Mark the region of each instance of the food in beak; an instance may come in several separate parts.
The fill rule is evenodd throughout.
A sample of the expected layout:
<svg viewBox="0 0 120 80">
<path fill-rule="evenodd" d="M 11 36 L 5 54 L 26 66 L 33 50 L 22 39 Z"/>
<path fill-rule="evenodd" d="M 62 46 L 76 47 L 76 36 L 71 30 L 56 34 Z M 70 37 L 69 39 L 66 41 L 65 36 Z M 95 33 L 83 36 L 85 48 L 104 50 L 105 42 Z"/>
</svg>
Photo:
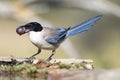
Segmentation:
<svg viewBox="0 0 120 80">
<path fill-rule="evenodd" d="M 20 35 L 24 34 L 25 32 L 26 34 L 26 31 L 24 27 L 22 25 L 20 28 L 19 26 L 16 30 L 16 32 Z"/>
</svg>

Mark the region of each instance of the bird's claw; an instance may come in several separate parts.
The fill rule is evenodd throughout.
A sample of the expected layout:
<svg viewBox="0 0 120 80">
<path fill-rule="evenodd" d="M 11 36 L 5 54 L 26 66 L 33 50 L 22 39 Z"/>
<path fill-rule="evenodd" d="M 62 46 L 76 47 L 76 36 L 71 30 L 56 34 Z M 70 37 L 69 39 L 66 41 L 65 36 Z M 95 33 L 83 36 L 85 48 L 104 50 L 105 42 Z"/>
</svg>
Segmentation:
<svg viewBox="0 0 120 80">
<path fill-rule="evenodd" d="M 26 59 L 30 62 L 31 62 L 35 59 L 37 58 L 34 57 L 27 57 Z"/>
<path fill-rule="evenodd" d="M 53 59 L 49 57 L 49 59 L 48 57 L 46 61 L 48 62 Z"/>
</svg>

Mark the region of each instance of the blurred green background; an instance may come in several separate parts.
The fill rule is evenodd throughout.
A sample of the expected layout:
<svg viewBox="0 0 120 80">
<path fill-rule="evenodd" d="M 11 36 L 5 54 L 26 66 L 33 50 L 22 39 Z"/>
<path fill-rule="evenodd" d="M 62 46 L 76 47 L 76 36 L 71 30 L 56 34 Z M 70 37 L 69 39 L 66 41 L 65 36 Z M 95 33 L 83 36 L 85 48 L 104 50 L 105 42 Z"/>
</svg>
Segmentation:
<svg viewBox="0 0 120 80">
<path fill-rule="evenodd" d="M 51 26 L 50 24 L 60 27 L 68 27 L 73 26 L 82 22 L 97 15 L 103 15 L 102 19 L 95 24 L 89 31 L 83 34 L 75 36 L 70 38 L 72 44 L 81 57 L 79 58 L 88 59 L 93 59 L 94 61 L 94 66 L 97 68 L 107 68 L 105 69 L 114 68 L 119 68 L 120 66 L 120 62 L 119 64 L 120 58 L 120 25 L 120 1 L 118 0 L 113 0 L 115 1 L 109 0 L 60 0 L 1 0 L 0 3 L 0 56 L 7 56 L 24 57 L 28 57 L 30 56 L 37 51 L 37 48 L 30 42 L 27 34 L 20 36 L 16 33 L 16 28 L 30 21 L 37 21 L 42 23 L 40 24 Z M 75 58 L 71 56 L 70 56 L 61 48 L 62 46 L 58 48 L 54 58 Z M 45 51 L 43 50 L 41 54 L 35 57 L 39 58 L 46 59 L 50 52 L 51 51 Z M 44 23 L 44 22 L 48 22 L 49 23 Z"/>
</svg>

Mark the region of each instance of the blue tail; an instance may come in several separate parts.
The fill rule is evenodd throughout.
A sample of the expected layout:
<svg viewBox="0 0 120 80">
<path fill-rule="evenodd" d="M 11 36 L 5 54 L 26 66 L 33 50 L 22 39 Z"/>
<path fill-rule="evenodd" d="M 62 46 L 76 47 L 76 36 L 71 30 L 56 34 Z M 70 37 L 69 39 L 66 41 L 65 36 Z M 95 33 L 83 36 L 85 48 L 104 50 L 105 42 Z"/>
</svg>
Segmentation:
<svg viewBox="0 0 120 80">
<path fill-rule="evenodd" d="M 68 37 L 81 33 L 85 32 L 92 27 L 95 23 L 97 21 L 100 19 L 101 19 L 102 16 L 100 15 L 95 17 L 94 17 L 82 23 L 70 28 L 67 32 L 65 37 L 67 38 Z"/>
</svg>

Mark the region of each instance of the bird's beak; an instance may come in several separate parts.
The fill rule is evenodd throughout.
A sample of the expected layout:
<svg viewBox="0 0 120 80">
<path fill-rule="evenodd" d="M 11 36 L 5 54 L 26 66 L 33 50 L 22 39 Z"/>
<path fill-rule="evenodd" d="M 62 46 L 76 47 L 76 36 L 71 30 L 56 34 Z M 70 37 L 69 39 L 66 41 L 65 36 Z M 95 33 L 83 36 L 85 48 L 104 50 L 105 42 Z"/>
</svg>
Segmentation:
<svg viewBox="0 0 120 80">
<path fill-rule="evenodd" d="M 22 26 L 21 26 L 17 28 L 16 31 L 19 35 L 22 35 L 30 31 L 24 28 L 26 27 Z"/>
</svg>

